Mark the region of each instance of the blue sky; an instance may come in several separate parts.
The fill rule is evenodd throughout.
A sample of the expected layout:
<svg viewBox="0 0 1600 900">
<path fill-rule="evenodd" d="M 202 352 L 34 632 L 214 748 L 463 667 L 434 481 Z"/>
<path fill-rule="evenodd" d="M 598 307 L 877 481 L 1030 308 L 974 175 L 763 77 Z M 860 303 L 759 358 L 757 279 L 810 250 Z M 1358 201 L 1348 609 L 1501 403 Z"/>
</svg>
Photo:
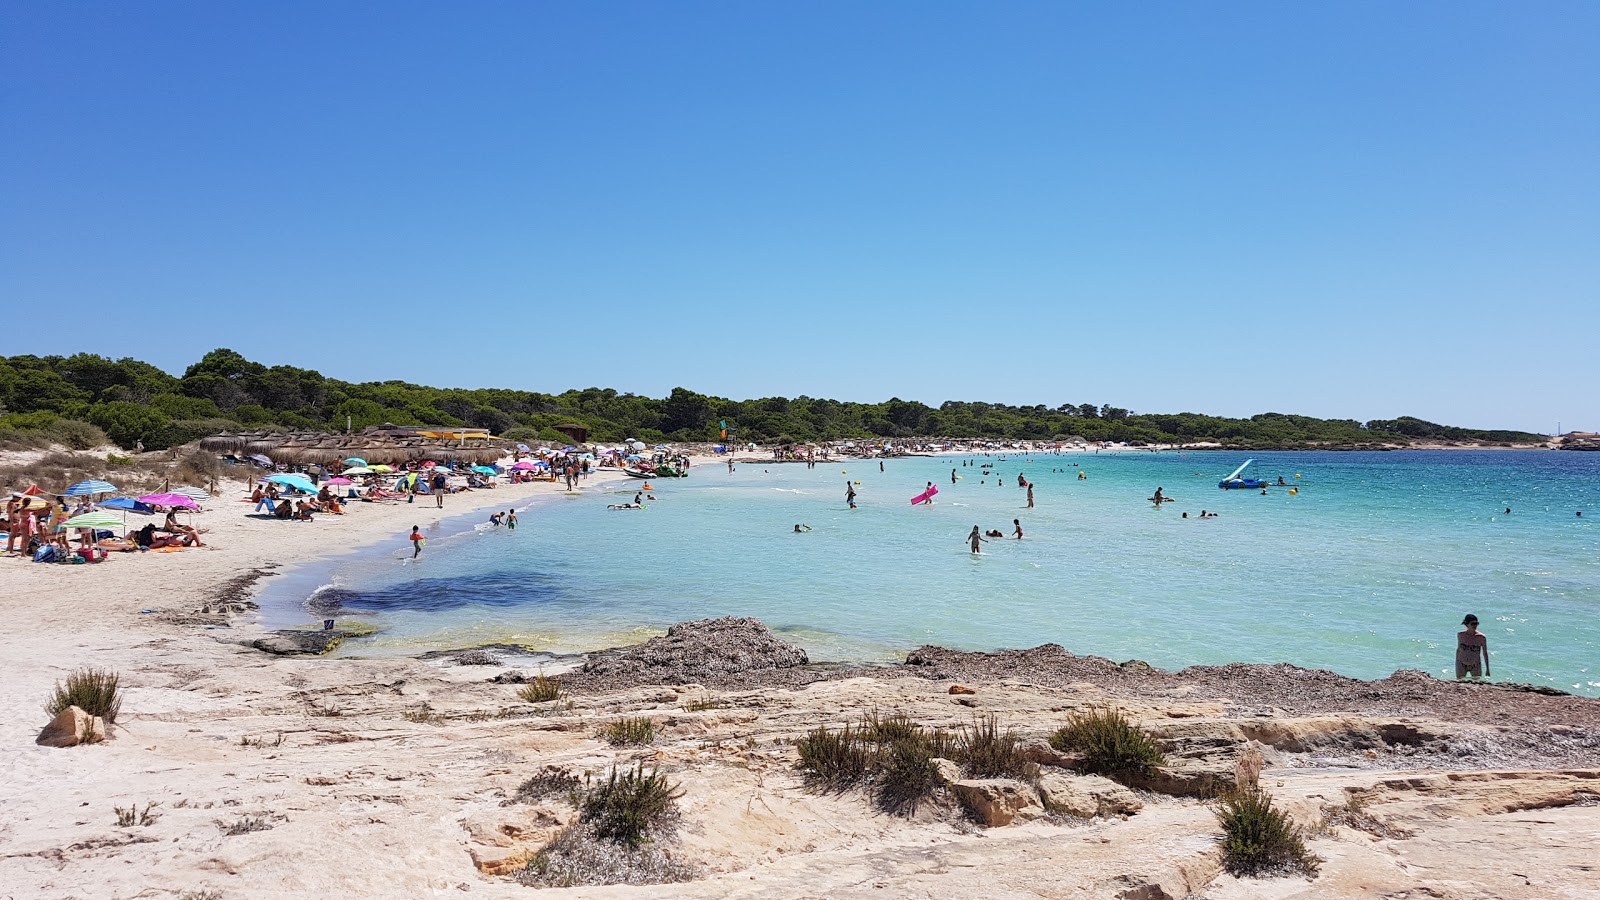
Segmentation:
<svg viewBox="0 0 1600 900">
<path fill-rule="evenodd" d="M 554 390 L 595 385 L 659 396 L 676 384 L 719 395 L 1111 404 L 1142 411 L 1285 412 L 1364 419 L 1408 414 L 1464 426 L 1600 427 L 1600 4 L 1470 2 L 1157 4 L 1011 3 L 74 3 L 5 3 L 0 14 L 0 294 L 8 311 L 0 354 L 94 352 L 143 358 L 176 372 L 214 346 L 347 379 Z"/>
</svg>

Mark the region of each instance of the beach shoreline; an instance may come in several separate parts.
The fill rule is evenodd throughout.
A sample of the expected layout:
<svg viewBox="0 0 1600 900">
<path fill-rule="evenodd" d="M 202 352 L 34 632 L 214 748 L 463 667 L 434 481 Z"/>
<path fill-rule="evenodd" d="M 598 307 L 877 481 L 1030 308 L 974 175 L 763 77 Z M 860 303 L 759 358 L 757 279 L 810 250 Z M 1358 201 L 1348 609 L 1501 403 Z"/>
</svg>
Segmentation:
<svg viewBox="0 0 1600 900">
<path fill-rule="evenodd" d="M 516 695 L 532 668 L 513 652 L 491 665 L 456 665 L 457 651 L 375 658 L 271 655 L 249 646 L 265 632 L 246 605 L 275 573 L 393 541 L 402 547 L 409 527 L 533 503 L 524 527 L 539 527 L 538 504 L 562 491 L 544 482 L 451 496 L 442 511 L 427 503 L 353 504 L 346 516 L 301 523 L 249 518 L 236 482 L 197 520 L 209 549 L 122 555 L 98 565 L 50 566 L 0 559 L 7 653 L 0 660 L 0 762 L 10 774 L 0 794 L 0 882 L 24 896 L 75 897 L 88 885 L 109 896 L 213 890 L 228 898 L 303 895 L 410 897 L 469 891 L 475 896 L 524 897 L 529 889 L 507 879 L 572 816 L 563 806 L 517 803 L 516 786 L 547 764 L 602 778 L 608 766 L 647 758 L 685 787 L 685 828 L 674 851 L 697 866 L 698 881 L 621 891 L 623 895 L 690 897 L 914 892 L 934 896 L 1116 893 L 1131 880 L 1223 900 L 1253 896 L 1254 885 L 1219 873 L 1209 807 L 1192 797 L 1145 794 L 1138 815 L 979 828 L 945 819 L 902 820 L 873 813 L 856 797 L 810 794 L 795 773 L 793 741 L 811 729 L 890 709 L 945 729 L 991 714 L 1037 743 L 1071 710 L 1116 706 L 1183 746 L 1263 740 L 1273 791 L 1310 823 L 1331 798 L 1358 790 L 1414 833 L 1409 852 L 1442 859 L 1473 845 L 1469 874 L 1505 897 L 1536 897 L 1583 883 L 1581 872 L 1557 863 L 1531 888 L 1504 881 L 1515 859 L 1549 843 L 1543 829 L 1522 825 L 1517 808 L 1600 834 L 1600 809 L 1584 800 L 1600 773 L 1600 700 L 1445 682 L 1408 672 L 1375 683 L 1289 666 L 1220 666 L 1170 673 L 1047 647 L 982 654 L 923 648 L 901 665 L 788 667 L 686 680 L 657 672 L 609 681 L 578 671 L 563 676 L 564 699 L 541 706 Z M 34 746 L 52 685 L 83 665 L 118 671 L 127 692 L 122 713 L 106 743 L 63 749 Z M 1310 890 L 1321 896 L 1362 895 L 1378 866 L 1385 889 L 1409 889 L 1429 880 L 1391 865 L 1392 849 L 1334 829 L 1313 844 L 1330 862 Z M 649 749 L 610 748 L 595 732 L 626 716 L 651 717 L 659 735 Z M 114 808 L 156 803 L 156 818 L 146 827 L 117 826 Z M 350 862 L 377 853 L 406 861 L 380 877 Z M 1538 851 L 1575 863 L 1588 852 L 1580 846 Z M 1507 833 L 1489 851 L 1474 842 L 1487 826 Z M 961 867 L 917 864 L 928 853 L 967 860 Z M 1423 805 L 1395 784 L 1429 785 Z M 1483 801 L 1486 784 L 1508 799 Z M 576 656 L 549 671 L 583 666 Z M 259 831 L 229 833 L 245 820 Z"/>
</svg>

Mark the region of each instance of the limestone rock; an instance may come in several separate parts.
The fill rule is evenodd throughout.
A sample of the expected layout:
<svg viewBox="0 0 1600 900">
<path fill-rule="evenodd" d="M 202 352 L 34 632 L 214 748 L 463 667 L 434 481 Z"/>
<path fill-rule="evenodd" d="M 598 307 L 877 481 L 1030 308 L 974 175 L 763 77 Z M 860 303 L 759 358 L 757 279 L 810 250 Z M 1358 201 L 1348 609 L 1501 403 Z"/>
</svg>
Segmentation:
<svg viewBox="0 0 1600 900">
<path fill-rule="evenodd" d="M 1021 748 L 1021 753 L 1029 760 L 1040 765 L 1052 766 L 1060 768 L 1076 769 L 1082 764 L 1083 758 L 1081 754 L 1060 752 L 1054 748 L 1045 740 L 1035 740 L 1025 743 Z"/>
<path fill-rule="evenodd" d="M 1084 818 L 1138 813 L 1143 805 L 1130 790 L 1104 777 L 1093 775 L 1068 775 L 1056 772 L 1047 772 L 1040 778 L 1039 789 L 1046 810 Z"/>
<path fill-rule="evenodd" d="M 339 629 L 329 630 L 303 630 L 290 629 L 275 631 L 252 642 L 251 647 L 275 655 L 322 655 L 332 651 L 347 637 L 356 636 L 354 632 Z"/>
<path fill-rule="evenodd" d="M 947 759 L 935 758 L 931 760 L 936 769 L 939 782 L 949 785 L 962 780 L 964 776 L 958 764 Z"/>
<path fill-rule="evenodd" d="M 35 741 L 38 745 L 53 747 L 69 747 L 84 743 L 99 743 L 106 738 L 105 724 L 101 718 L 92 716 L 77 706 L 69 706 L 57 715 L 41 732 Z"/>
<path fill-rule="evenodd" d="M 479 648 L 465 651 L 455 656 L 452 661 L 455 665 L 466 666 L 497 666 L 502 664 L 499 657 L 491 651 Z"/>
<path fill-rule="evenodd" d="M 1041 811 L 1033 790 L 1023 783 L 1010 779 L 974 779 L 950 782 L 949 788 L 962 805 L 979 821 L 990 827 L 1009 825 L 1020 816 L 1027 818 Z"/>
<path fill-rule="evenodd" d="M 1231 762 L 1208 762 L 1204 763 L 1190 763 L 1168 766 L 1141 773 L 1126 773 L 1118 776 L 1120 781 L 1127 786 L 1175 796 L 1210 798 L 1232 791 L 1236 785 L 1236 771 Z"/>
<path fill-rule="evenodd" d="M 974 689 L 962 685 L 956 684 L 949 687 L 949 694 L 956 695 L 973 695 L 977 693 Z"/>
<path fill-rule="evenodd" d="M 537 854 L 538 850 L 528 849 L 521 849 L 502 857 L 487 859 L 480 856 L 476 850 L 469 850 L 473 862 L 480 871 L 489 876 L 508 876 L 524 869 Z"/>
</svg>

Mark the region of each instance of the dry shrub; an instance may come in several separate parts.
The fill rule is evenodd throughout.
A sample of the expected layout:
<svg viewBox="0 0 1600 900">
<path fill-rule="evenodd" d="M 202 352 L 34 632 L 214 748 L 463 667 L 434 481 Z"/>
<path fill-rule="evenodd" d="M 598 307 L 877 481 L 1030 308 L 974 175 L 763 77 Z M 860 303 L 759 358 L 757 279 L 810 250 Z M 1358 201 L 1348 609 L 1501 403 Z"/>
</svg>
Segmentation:
<svg viewBox="0 0 1600 900">
<path fill-rule="evenodd" d="M 698 873 L 692 866 L 671 858 L 659 843 L 647 843 L 635 848 L 598 837 L 591 826 L 579 823 L 562 831 L 515 877 L 521 884 L 538 887 L 572 887 L 586 885 L 657 884 L 682 882 L 694 879 Z"/>
<path fill-rule="evenodd" d="M 991 715 L 962 729 L 954 744 L 954 760 L 961 764 L 967 775 L 977 778 L 1015 778 L 1031 782 L 1037 780 L 1039 773 L 1038 765 L 1026 757 L 1022 750 L 1022 741 L 1015 731 L 1009 728 L 1002 732 L 998 727 L 996 716 Z"/>
<path fill-rule="evenodd" d="M 808 784 L 818 789 L 841 793 L 866 778 L 875 754 L 864 745 L 858 732 L 848 724 L 839 731 L 831 731 L 824 727 L 815 728 L 797 743 L 800 767 Z"/>
<path fill-rule="evenodd" d="M 630 745 L 647 745 L 653 743 L 655 738 L 653 720 L 647 717 L 624 718 L 603 727 L 598 735 L 615 746 Z"/>
<path fill-rule="evenodd" d="M 519 786 L 513 798 L 519 802 L 534 803 L 553 795 L 559 795 L 576 803 L 580 799 L 579 788 L 582 783 L 580 779 L 567 768 L 558 766 L 545 766 Z"/>
<path fill-rule="evenodd" d="M 580 805 L 580 822 L 592 826 L 597 837 L 636 848 L 649 836 L 668 832 L 675 825 L 678 813 L 677 801 L 683 792 L 656 769 L 646 775 L 642 760 L 634 770 L 620 771 L 613 766 L 608 781 L 584 793 Z"/>
<path fill-rule="evenodd" d="M 519 698 L 528 703 L 539 703 L 551 701 L 558 699 L 560 690 L 559 683 L 553 679 L 540 674 L 517 690 L 517 694 Z"/>
<path fill-rule="evenodd" d="M 108 725 L 114 723 L 122 705 L 122 695 L 120 689 L 120 675 L 114 671 L 91 668 L 83 668 L 70 673 L 64 685 L 58 681 L 52 696 L 45 706 L 46 712 L 53 717 L 69 707 L 76 706 L 91 716 L 99 717 Z"/>
</svg>

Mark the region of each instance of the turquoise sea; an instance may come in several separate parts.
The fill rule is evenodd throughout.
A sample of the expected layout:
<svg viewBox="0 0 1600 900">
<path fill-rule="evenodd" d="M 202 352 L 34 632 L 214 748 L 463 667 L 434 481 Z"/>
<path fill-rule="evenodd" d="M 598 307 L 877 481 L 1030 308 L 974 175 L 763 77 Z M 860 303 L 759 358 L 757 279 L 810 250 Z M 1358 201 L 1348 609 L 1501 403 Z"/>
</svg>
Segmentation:
<svg viewBox="0 0 1600 900">
<path fill-rule="evenodd" d="M 261 600 L 267 625 L 297 625 L 322 617 L 305 605 L 340 606 L 339 617 L 371 616 L 385 631 L 345 645 L 344 654 L 374 655 L 510 641 L 563 652 L 638 641 L 678 621 L 725 615 L 757 616 L 821 660 L 889 660 L 923 643 L 980 650 L 1058 642 L 1072 651 L 1175 668 L 1200 663 L 1283 661 L 1372 679 L 1406 667 L 1452 676 L 1454 636 L 1468 611 L 1482 618 L 1496 680 L 1528 681 L 1600 697 L 1600 454 L 1527 451 L 1444 451 L 1256 453 L 1251 474 L 1299 488 L 1222 492 L 1216 482 L 1247 457 L 1243 453 L 1122 451 L 1095 454 L 951 456 L 829 463 L 698 466 L 687 479 L 654 482 L 656 500 L 640 511 L 608 511 L 605 505 L 631 499 L 639 481 L 539 500 L 522 511 L 516 531 L 459 519 L 442 522 L 415 565 L 404 539 L 274 579 Z M 1011 534 L 1013 517 L 1022 520 L 1025 540 L 992 540 L 974 557 L 964 539 L 974 524 Z M 908 504 L 931 480 L 942 491 L 931 508 Z M 1036 509 L 1025 509 L 1018 473 L 1035 483 Z M 1158 485 L 1178 501 L 1157 509 L 1147 499 Z M 846 481 L 859 481 L 859 510 L 846 509 Z"/>
</svg>

